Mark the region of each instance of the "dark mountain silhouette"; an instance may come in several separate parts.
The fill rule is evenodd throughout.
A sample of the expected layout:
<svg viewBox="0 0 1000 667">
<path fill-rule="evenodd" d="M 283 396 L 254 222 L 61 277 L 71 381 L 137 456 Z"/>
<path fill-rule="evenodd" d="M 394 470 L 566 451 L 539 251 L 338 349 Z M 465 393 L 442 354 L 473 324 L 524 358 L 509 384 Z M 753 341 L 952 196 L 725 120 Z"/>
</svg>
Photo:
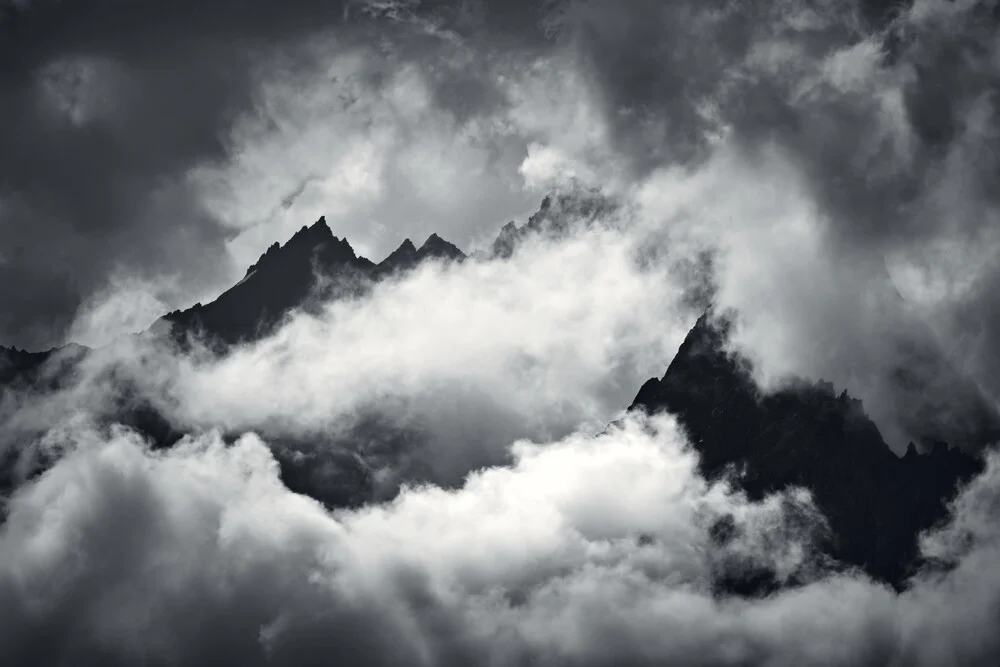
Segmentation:
<svg viewBox="0 0 1000 667">
<path fill-rule="evenodd" d="M 272 245 L 246 273 L 241 281 L 207 305 L 197 304 L 188 310 L 171 312 L 153 327 L 160 330 L 166 322 L 176 336 L 198 333 L 217 343 L 232 344 L 265 335 L 290 311 L 305 304 L 308 298 L 314 294 L 320 276 L 337 277 L 368 272 L 375 267 L 369 260 L 357 256 L 348 242 L 333 236 L 323 217 L 316 223 L 297 232 L 284 246 Z"/>
<path fill-rule="evenodd" d="M 808 488 L 829 522 L 831 534 L 822 547 L 824 552 L 844 565 L 860 568 L 875 578 L 899 588 L 917 564 L 917 535 L 946 517 L 946 501 L 954 495 L 959 485 L 983 469 L 981 459 L 939 442 L 928 455 L 920 455 L 912 444 L 902 459 L 888 448 L 874 423 L 866 416 L 861 402 L 823 382 L 801 384 L 764 396 L 751 378 L 749 361 L 725 351 L 725 339 L 729 323 L 702 316 L 688 335 L 662 379 L 651 379 L 640 389 L 630 409 L 651 412 L 664 410 L 676 415 L 699 454 L 702 471 L 709 479 L 732 473 L 751 499 L 794 486 Z"/>
<path fill-rule="evenodd" d="M 466 256 L 455 246 L 433 234 L 418 250 L 408 238 L 379 265 L 357 255 L 347 240 L 334 236 L 323 216 L 314 225 L 300 229 L 284 246 L 273 244 L 248 271 L 240 282 L 207 305 L 197 304 L 188 310 L 171 312 L 152 327 L 158 331 L 168 329 L 177 340 L 195 334 L 222 346 L 257 339 L 270 333 L 291 311 L 337 298 L 361 295 L 373 282 L 395 273 L 412 269 L 426 259 L 462 260 Z"/>
<path fill-rule="evenodd" d="M 412 269 L 425 260 L 434 258 L 447 260 L 460 261 L 467 257 L 459 248 L 433 233 L 418 250 L 408 238 L 378 265 L 376 273 L 383 274 Z"/>
<path fill-rule="evenodd" d="M 347 240 L 335 236 L 322 216 L 312 226 L 303 226 L 286 244 L 273 243 L 247 271 L 242 280 L 208 304 L 198 303 L 187 309 L 170 312 L 152 325 L 148 334 L 157 335 L 170 334 L 179 342 L 191 335 L 198 335 L 217 343 L 220 352 L 233 343 L 250 341 L 266 335 L 291 311 L 332 298 L 362 295 L 374 282 L 414 268 L 428 259 L 462 261 L 468 257 L 458 247 L 433 233 L 419 249 L 408 238 L 379 264 L 357 255 Z M 509 257 L 523 240 L 533 234 L 562 234 L 567 232 L 572 220 L 590 222 L 613 209 L 615 203 L 596 190 L 579 190 L 546 197 L 537 212 L 520 228 L 513 222 L 506 224 L 484 257 Z M 29 380 L 59 348 L 41 352 L 31 352 L 0 346 L 0 386 Z M 74 345 L 79 351 L 87 348 Z"/>
<path fill-rule="evenodd" d="M 377 282 L 412 270 L 427 260 L 462 261 L 466 256 L 459 248 L 433 233 L 418 250 L 409 239 L 379 264 L 357 255 L 346 239 L 335 237 L 322 216 L 314 225 L 302 227 L 286 244 L 272 244 L 247 271 L 242 280 L 212 302 L 169 313 L 138 336 L 168 338 L 185 350 L 195 338 L 220 355 L 232 345 L 256 340 L 273 331 L 292 311 L 316 307 L 332 299 L 361 296 Z M 355 451 L 363 444 L 368 457 L 388 457 L 403 447 L 405 437 L 376 416 L 360 419 L 339 442 L 316 443 L 286 442 L 276 439 L 272 443 L 287 483 L 293 490 L 312 495 L 332 506 L 354 505 L 374 497 L 373 480 Z M 0 346 L 0 408 L 6 392 L 19 392 L 24 400 L 72 384 L 76 367 L 92 350 L 82 346 L 70 345 L 38 353 Z M 127 374 L 110 367 L 101 382 L 116 387 L 107 419 L 130 426 L 148 437 L 156 447 L 170 447 L 185 435 L 156 410 Z M 10 438 L 0 437 L 0 497 L 43 469 L 44 462 L 16 465 L 19 453 L 4 448 Z M 8 413 L 0 409 L 0 434 Z M 410 442 L 418 436 L 409 433 Z"/>
<path fill-rule="evenodd" d="M 958 485 L 981 469 L 981 460 L 939 443 L 929 454 L 919 454 L 913 446 L 902 459 L 891 452 L 859 402 L 823 383 L 804 383 L 764 396 L 752 381 L 747 360 L 725 353 L 726 322 L 705 314 L 695 325 L 662 379 L 649 380 L 640 390 L 630 409 L 675 413 L 701 457 L 702 470 L 711 479 L 731 472 L 752 499 L 793 485 L 808 488 L 829 521 L 830 533 L 819 550 L 846 566 L 860 568 L 875 578 L 901 588 L 915 565 L 917 534 L 946 516 L 946 502 Z M 379 281 L 415 268 L 428 259 L 463 261 L 466 256 L 455 246 L 433 234 L 419 249 L 408 239 L 378 265 L 357 254 L 346 240 L 334 236 L 322 217 L 314 225 L 300 229 L 285 245 L 273 244 L 247 272 L 242 280 L 211 303 L 167 314 L 142 336 L 168 335 L 180 343 L 198 335 L 222 355 L 230 345 L 253 340 L 272 331 L 292 310 L 313 308 L 328 299 L 362 295 Z M 334 507 L 357 505 L 379 497 L 371 471 L 418 442 L 421 434 L 399 430 L 375 412 L 359 419 L 352 431 L 335 442 L 295 442 L 270 439 L 286 485 Z M 509 257 L 530 234 L 566 234 L 572 221 L 591 222 L 614 209 L 615 203 L 592 191 L 546 198 L 538 212 L 523 226 L 505 225 L 486 256 Z M 72 374 L 64 369 L 89 352 L 79 346 L 37 353 L 0 348 L 0 390 L 45 391 Z M 114 418 L 146 434 L 158 447 L 170 446 L 183 435 L 123 380 Z M 730 568 L 718 574 L 720 590 L 743 595 L 761 594 L 778 586 L 771 572 Z M 712 532 L 721 544 L 730 538 L 735 526 L 721 522 Z M 17 480 L 0 477 L 0 487 L 13 488 Z"/>
</svg>

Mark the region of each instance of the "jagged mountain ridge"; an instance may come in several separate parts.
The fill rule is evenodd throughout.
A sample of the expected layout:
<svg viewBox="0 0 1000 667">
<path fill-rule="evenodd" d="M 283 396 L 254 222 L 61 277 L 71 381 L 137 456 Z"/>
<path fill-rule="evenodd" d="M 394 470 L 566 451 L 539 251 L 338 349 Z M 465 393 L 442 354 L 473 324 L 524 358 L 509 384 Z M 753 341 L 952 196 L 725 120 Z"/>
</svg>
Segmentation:
<svg viewBox="0 0 1000 667">
<path fill-rule="evenodd" d="M 379 264 L 356 254 L 348 241 L 334 236 L 324 216 L 311 225 L 304 226 L 283 245 L 275 242 L 247 270 L 242 279 L 211 302 L 167 313 L 141 335 L 170 333 L 179 341 L 192 334 L 203 335 L 225 346 L 266 335 L 287 313 L 310 302 L 333 297 L 338 287 L 341 295 L 361 293 L 369 285 L 388 276 L 409 270 L 429 259 L 461 261 L 468 257 L 456 246 L 433 233 L 418 249 L 408 238 Z M 75 354 L 87 353 L 88 347 L 72 344 L 36 352 L 0 346 L 0 386 L 30 382 L 45 363 L 56 355 L 72 350 Z"/>
<path fill-rule="evenodd" d="M 198 334 L 225 346 L 258 338 L 267 334 L 290 312 L 309 303 L 362 293 L 367 286 L 389 275 L 411 269 L 426 259 L 463 260 L 467 256 L 454 245 L 433 233 L 418 250 L 408 238 L 379 264 L 356 254 L 348 241 L 335 236 L 322 216 L 315 224 L 301 228 L 284 246 L 273 244 L 247 272 L 242 280 L 208 305 L 197 304 L 188 310 L 168 313 L 153 329 L 168 328 L 177 339 L 189 334 Z"/>
<path fill-rule="evenodd" d="M 433 233 L 418 249 L 408 238 L 379 264 L 357 255 L 347 240 L 334 236 L 323 216 L 312 225 L 304 226 L 284 244 L 273 243 L 246 272 L 243 279 L 211 302 L 166 314 L 146 331 L 134 336 L 156 338 L 164 335 L 184 349 L 194 336 L 222 355 L 233 344 L 252 341 L 272 331 L 293 310 L 319 304 L 328 299 L 361 294 L 382 279 L 408 271 L 429 260 L 462 261 L 467 256 L 456 246 Z M 281 465 L 283 478 L 293 490 L 311 495 L 332 506 L 354 505 L 372 498 L 372 482 L 363 465 L 344 443 L 332 443 L 330 448 L 317 448 L 314 443 L 276 442 L 274 452 Z M 34 352 L 0 346 L 0 399 L 13 390 L 29 396 L 67 387 L 76 381 L 76 369 L 94 350 L 73 343 L 59 348 Z M 117 395 L 111 397 L 114 413 L 106 417 L 142 432 L 157 447 L 170 447 L 183 436 L 147 399 L 133 391 L 130 380 L 118 378 Z M 3 447 L 8 438 L 0 438 L 0 500 L 29 477 L 41 473 L 47 462 L 18 463 L 19 454 Z M 349 437 L 373 443 L 381 456 L 401 447 L 406 436 L 395 431 L 376 416 L 361 418 Z M 8 416 L 0 410 L 0 429 Z"/>
<path fill-rule="evenodd" d="M 460 261 L 469 258 L 459 247 L 433 233 L 418 249 L 409 238 L 378 264 L 356 254 L 347 239 L 334 236 L 323 215 L 312 225 L 304 226 L 283 245 L 275 242 L 249 267 L 241 280 L 211 302 L 169 312 L 150 327 L 149 333 L 156 335 L 171 332 L 179 341 L 189 334 L 202 334 L 215 338 L 224 345 L 265 335 L 288 312 L 303 305 L 312 297 L 318 300 L 335 296 L 338 288 L 345 294 L 362 292 L 365 287 L 388 276 L 411 269 L 428 259 Z M 613 209 L 616 204 L 596 190 L 576 190 L 545 196 L 538 211 L 520 228 L 513 222 L 506 224 L 486 252 L 475 253 L 480 258 L 509 257 L 517 246 L 531 235 L 559 235 L 567 232 L 571 221 L 591 221 Z M 84 346 L 70 345 L 39 352 L 31 352 L 0 346 L 0 386 L 10 383 L 35 371 L 53 355 L 69 347 L 86 350 Z M 326 285 L 326 293 L 316 293 L 316 287 L 329 278 L 335 278 L 334 285 Z"/>
<path fill-rule="evenodd" d="M 194 338 L 221 355 L 235 343 L 249 342 L 270 333 L 292 310 L 315 307 L 332 298 L 361 295 L 379 281 L 410 270 L 429 260 L 462 261 L 468 258 L 457 246 L 432 233 L 418 249 L 409 238 L 378 264 L 358 255 L 347 240 L 335 237 L 323 216 L 312 225 L 304 226 L 284 244 L 274 243 L 248 269 L 240 281 L 211 302 L 168 313 L 136 337 L 166 338 L 185 350 Z M 335 446 L 349 448 L 347 442 L 327 443 L 332 447 L 316 448 L 314 443 L 281 442 L 275 448 L 287 483 L 295 490 L 312 495 L 335 507 L 372 499 L 371 480 L 351 452 L 341 455 L 332 451 Z M 28 352 L 0 347 L 0 398 L 12 389 L 30 395 L 67 387 L 76 382 L 76 367 L 95 351 L 81 346 L 69 345 L 41 352 Z M 115 413 L 100 417 L 128 425 L 145 434 L 156 447 L 169 447 L 184 435 L 126 382 L 112 399 Z M 413 433 L 401 434 L 377 414 L 361 416 L 347 438 L 366 442 L 377 457 L 390 456 L 416 437 Z M 571 226 L 567 219 L 579 212 L 573 194 L 546 198 L 539 210 L 520 231 L 519 243 L 531 234 L 564 234 Z M 0 497 L 24 479 L 3 479 L 11 470 L 0 463 Z M 479 258 L 496 256 L 491 251 L 477 254 Z M 0 411 L 0 429 L 6 417 Z M 8 438 L 0 438 L 1 447 Z"/>
</svg>

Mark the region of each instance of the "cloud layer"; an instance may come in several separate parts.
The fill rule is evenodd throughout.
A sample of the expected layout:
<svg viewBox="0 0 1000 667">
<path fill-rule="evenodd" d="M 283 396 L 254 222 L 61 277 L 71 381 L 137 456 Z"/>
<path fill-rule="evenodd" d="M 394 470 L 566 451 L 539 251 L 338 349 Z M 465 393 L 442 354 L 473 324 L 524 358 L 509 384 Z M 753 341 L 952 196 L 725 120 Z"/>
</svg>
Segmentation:
<svg viewBox="0 0 1000 667">
<path fill-rule="evenodd" d="M 211 434 L 184 442 L 170 451 L 152 454 L 137 437 L 120 429 L 105 437 L 77 431 L 77 450 L 16 497 L 0 538 L 0 594 L 7 617 L 0 638 L 5 655 L 19 664 L 320 664 L 334 655 L 358 665 L 541 664 L 888 665 L 992 664 L 999 648 L 990 629 L 999 590 L 993 566 L 997 539 L 986 507 L 994 504 L 996 464 L 958 501 L 956 522 L 927 540 L 927 550 L 960 560 L 959 569 L 944 578 L 929 578 L 901 596 L 854 576 L 829 576 L 756 602 L 716 598 L 711 583 L 727 568 L 763 564 L 788 574 L 808 569 L 811 521 L 790 521 L 792 507 L 810 517 L 808 498 L 798 493 L 752 505 L 722 485 L 708 485 L 694 473 L 696 460 L 668 417 L 645 423 L 630 420 L 597 438 L 577 434 L 547 445 L 514 444 L 512 466 L 473 473 L 460 489 L 411 488 L 390 504 L 329 514 L 312 500 L 292 494 L 278 481 L 276 463 L 259 439 L 247 435 L 229 448 Z M 722 545 L 711 537 L 712 520 L 731 514 L 737 538 Z"/>
<path fill-rule="evenodd" d="M 3 444 L 14 452 L 58 422 L 80 414 L 115 420 L 124 405 L 145 400 L 180 431 L 220 428 L 233 435 L 252 430 L 274 440 L 291 443 L 324 443 L 326 447 L 358 453 L 385 475 L 388 493 L 403 479 L 426 479 L 448 485 L 458 484 L 469 470 L 506 461 L 507 446 L 517 438 L 555 439 L 581 428 L 598 431 L 629 404 L 644 380 L 660 373 L 698 313 L 684 301 L 690 282 L 681 265 L 643 263 L 641 247 L 621 228 L 630 222 L 614 214 L 559 238 L 529 236 L 513 256 L 503 259 L 471 259 L 461 263 L 426 262 L 416 271 L 382 282 L 363 298 L 344 299 L 292 315 L 274 335 L 219 357 L 205 353 L 183 353 L 154 338 L 125 338 L 88 356 L 65 389 L 36 397 L 9 392 L 0 408 L 4 421 Z M 403 451 L 389 435 L 408 433 Z M 365 436 L 373 418 L 381 426 Z"/>
</svg>

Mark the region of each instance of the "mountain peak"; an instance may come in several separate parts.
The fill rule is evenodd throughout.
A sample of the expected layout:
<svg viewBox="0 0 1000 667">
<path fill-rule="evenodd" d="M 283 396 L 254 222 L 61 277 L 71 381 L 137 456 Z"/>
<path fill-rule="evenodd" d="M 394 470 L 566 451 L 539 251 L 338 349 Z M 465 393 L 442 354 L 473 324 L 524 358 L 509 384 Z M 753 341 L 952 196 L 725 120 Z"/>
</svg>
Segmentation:
<svg viewBox="0 0 1000 667">
<path fill-rule="evenodd" d="M 269 331 L 290 311 L 301 306 L 317 295 L 321 285 L 327 285 L 320 277 L 328 278 L 367 271 L 373 266 L 370 261 L 357 255 L 347 240 L 335 237 L 322 215 L 314 224 L 301 227 L 284 245 L 273 243 L 247 271 L 243 279 L 210 303 L 196 305 L 184 311 L 175 311 L 165 316 L 177 336 L 184 336 L 185 332 L 198 331 L 226 344 L 254 338 Z"/>
<path fill-rule="evenodd" d="M 247 268 L 245 277 L 272 261 L 285 250 L 307 248 L 315 248 L 328 241 L 334 241 L 343 250 L 351 249 L 349 254 L 353 257 L 354 253 L 346 239 L 342 240 L 334 236 L 326 221 L 325 216 L 321 216 L 314 224 L 301 227 L 283 246 L 277 242 L 270 245 L 254 264 Z"/>
<path fill-rule="evenodd" d="M 325 216 L 321 216 L 315 223 L 309 226 L 303 226 L 289 241 L 286 246 L 307 241 L 316 242 L 336 237 L 333 236 L 332 231 L 325 220 Z"/>
<path fill-rule="evenodd" d="M 520 237 L 524 234 L 525 227 L 519 228 L 514 221 L 510 221 L 502 227 L 497 237 L 492 246 L 492 254 L 497 257 L 504 258 L 511 256 Z"/>
<path fill-rule="evenodd" d="M 401 244 L 382 261 L 381 265 L 394 268 L 402 264 L 407 264 L 416 261 L 417 249 L 410 239 L 406 238 Z"/>
<path fill-rule="evenodd" d="M 467 256 L 458 247 L 442 238 L 433 232 L 427 239 L 418 251 L 421 259 L 428 257 L 432 257 L 458 260 L 463 259 Z"/>
<path fill-rule="evenodd" d="M 467 256 L 455 245 L 445 240 L 436 234 L 431 234 L 418 250 L 409 238 L 405 239 L 401 245 L 391 253 L 378 265 L 381 270 L 391 272 L 403 269 L 409 269 L 426 259 L 433 258 L 459 261 Z"/>
</svg>

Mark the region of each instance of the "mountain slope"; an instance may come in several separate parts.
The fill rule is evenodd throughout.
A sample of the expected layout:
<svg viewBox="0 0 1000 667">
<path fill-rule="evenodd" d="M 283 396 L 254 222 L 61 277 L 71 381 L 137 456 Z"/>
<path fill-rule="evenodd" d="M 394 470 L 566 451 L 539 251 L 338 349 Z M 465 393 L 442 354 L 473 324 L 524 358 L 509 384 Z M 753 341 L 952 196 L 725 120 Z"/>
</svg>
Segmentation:
<svg viewBox="0 0 1000 667">
<path fill-rule="evenodd" d="M 466 255 L 452 244 L 433 234 L 418 250 L 409 239 L 379 264 L 357 255 L 347 240 L 335 237 L 323 217 L 311 226 L 304 226 L 283 246 L 275 243 L 249 268 L 241 281 L 207 305 L 197 304 L 188 310 L 171 312 L 154 325 L 153 331 L 169 330 L 178 341 L 190 334 L 199 334 L 222 347 L 259 338 L 268 334 L 292 310 L 340 297 L 360 294 L 373 282 L 398 272 L 412 269 L 426 259 L 462 260 Z"/>
<path fill-rule="evenodd" d="M 959 484 L 981 470 L 981 460 L 941 444 L 929 454 L 920 456 L 912 445 L 903 459 L 892 453 L 859 402 L 845 392 L 838 395 L 828 383 L 804 384 L 769 395 L 761 395 L 750 375 L 748 362 L 725 352 L 726 323 L 713 323 L 707 314 L 700 318 L 681 346 L 663 378 L 649 380 L 638 393 L 630 410 L 667 411 L 676 415 L 699 454 L 703 473 L 712 479 L 736 470 L 738 483 L 753 498 L 793 486 L 807 487 L 829 521 L 833 537 L 825 546 L 826 553 L 844 564 L 864 569 L 870 575 L 900 588 L 915 564 L 917 534 L 945 517 L 947 499 L 953 496 Z"/>
</svg>

